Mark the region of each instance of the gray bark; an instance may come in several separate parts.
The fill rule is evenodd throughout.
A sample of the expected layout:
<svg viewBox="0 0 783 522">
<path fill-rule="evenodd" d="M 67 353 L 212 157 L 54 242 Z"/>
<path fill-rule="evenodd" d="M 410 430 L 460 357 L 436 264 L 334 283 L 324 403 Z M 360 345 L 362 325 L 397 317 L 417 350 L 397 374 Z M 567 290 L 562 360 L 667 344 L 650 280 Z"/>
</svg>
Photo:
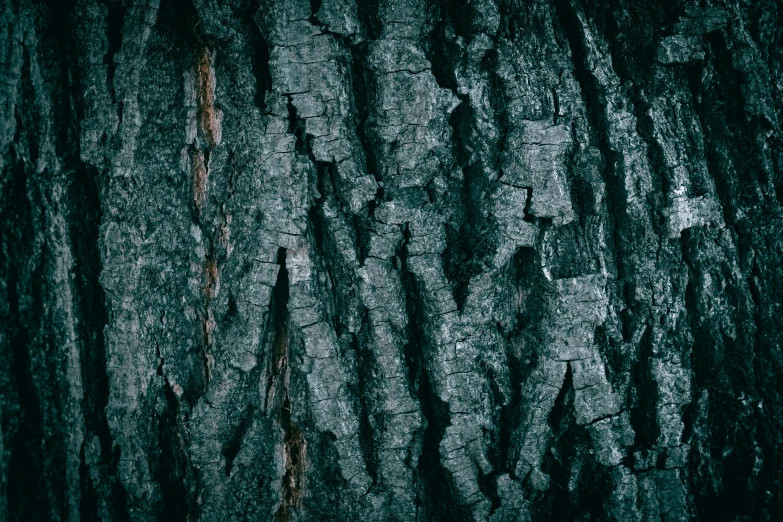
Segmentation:
<svg viewBox="0 0 783 522">
<path fill-rule="evenodd" d="M 783 4 L 780 0 L 655 2 L 551 0 L 3 0 L 0 8 L 0 521 L 204 521 L 598 521 L 783 521 L 783 341 L 783 236 Z"/>
</svg>

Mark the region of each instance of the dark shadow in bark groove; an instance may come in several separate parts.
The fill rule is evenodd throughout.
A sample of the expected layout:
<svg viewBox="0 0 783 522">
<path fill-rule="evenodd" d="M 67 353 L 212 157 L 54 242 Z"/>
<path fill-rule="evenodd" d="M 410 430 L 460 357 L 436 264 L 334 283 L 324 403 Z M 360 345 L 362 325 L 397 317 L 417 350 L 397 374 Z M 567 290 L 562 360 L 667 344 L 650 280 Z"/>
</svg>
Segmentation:
<svg viewBox="0 0 783 522">
<path fill-rule="evenodd" d="M 657 384 L 653 379 L 651 365 L 651 360 L 653 356 L 652 329 L 648 326 L 641 338 L 639 360 L 633 364 L 631 376 L 634 385 L 631 389 L 635 395 L 632 400 L 633 404 L 630 410 L 630 417 L 631 425 L 635 433 L 634 449 L 651 450 L 655 448 L 661 431 L 658 423 L 657 414 L 658 391 Z"/>
<path fill-rule="evenodd" d="M 114 488 L 105 487 L 111 498 L 101 499 L 114 508 L 112 514 L 117 521 L 126 520 L 128 516 L 124 501 L 124 491 L 116 478 L 116 465 L 113 461 L 113 441 L 105 414 L 109 392 L 104 335 L 108 317 L 104 292 L 99 278 L 103 269 L 99 244 L 99 231 L 102 215 L 100 196 L 101 173 L 94 167 L 81 161 L 79 129 L 84 113 L 84 101 L 80 81 L 80 71 L 70 59 L 74 44 L 73 26 L 63 27 L 63 19 L 74 15 L 68 2 L 54 2 L 49 5 L 53 25 L 57 27 L 49 44 L 59 50 L 60 55 L 57 102 L 54 106 L 57 126 L 56 143 L 57 149 L 63 160 L 63 170 L 69 174 L 68 197 L 70 207 L 66 217 L 73 264 L 73 299 L 79 318 L 75 326 L 78 347 L 83 396 L 82 410 L 85 429 L 81 452 L 80 481 L 81 500 L 80 511 L 83 517 L 97 512 L 99 499 L 90 474 L 96 474 Z M 121 31 L 126 9 L 112 4 L 107 14 L 108 49 L 103 62 L 109 65 L 107 83 L 113 102 L 116 102 L 113 83 L 114 57 L 121 47 Z M 97 436 L 100 446 L 100 461 L 93 470 L 88 469 L 84 457 L 85 446 L 91 442 L 93 436 Z"/>
<path fill-rule="evenodd" d="M 87 430 L 98 435 L 102 449 L 102 456 L 106 462 L 110 461 L 112 441 L 104 411 L 108 401 L 109 385 L 106 370 L 106 358 L 104 340 L 104 329 L 108 319 L 103 288 L 100 283 L 102 264 L 98 243 L 99 229 L 102 213 L 99 198 L 97 179 L 99 175 L 95 168 L 80 163 L 73 173 L 73 182 L 70 187 L 73 209 L 69 230 L 74 264 L 74 273 L 81 319 L 78 324 L 82 343 L 81 357 L 82 365 L 82 375 L 85 398 L 85 418 Z"/>
<path fill-rule="evenodd" d="M 367 128 L 370 118 L 370 100 L 375 91 L 375 84 L 371 72 L 366 70 L 364 63 L 367 59 L 366 52 L 357 46 L 351 46 L 351 72 L 353 96 L 353 107 L 355 115 L 354 122 L 356 126 L 356 135 L 364 153 L 364 163 L 368 174 L 372 175 L 376 182 L 382 185 L 383 180 L 378 169 L 378 160 L 376 156 L 372 132 Z M 381 191 L 379 200 L 383 201 L 383 194 Z M 379 187 L 380 191 L 384 189 Z"/>
<path fill-rule="evenodd" d="M 608 222 L 608 229 L 613 230 L 611 250 L 615 253 L 619 281 L 627 279 L 630 267 L 626 266 L 631 254 L 627 251 L 631 243 L 623 239 L 627 228 L 623 225 L 627 208 L 622 181 L 617 178 L 621 173 L 617 172 L 615 166 L 619 161 L 618 154 L 611 149 L 606 131 L 605 101 L 599 82 L 587 66 L 587 52 L 585 48 L 583 31 L 571 0 L 556 0 L 554 3 L 557 22 L 568 42 L 572 57 L 575 77 L 580 87 L 590 125 L 590 140 L 592 145 L 599 149 L 605 161 L 602 172 L 606 185 L 606 202 Z"/>
<path fill-rule="evenodd" d="M 552 431 L 552 440 L 541 464 L 541 470 L 549 475 L 550 487 L 542 494 L 534 495 L 532 509 L 536 520 L 548 520 L 552 521 L 565 520 L 565 516 L 570 510 L 570 502 L 568 488 L 568 481 L 570 472 L 568 460 L 563 452 L 568 450 L 576 441 L 578 427 L 575 422 L 574 401 L 575 393 L 571 365 L 568 364 L 563 383 L 548 417 L 548 423 Z"/>
<path fill-rule="evenodd" d="M 405 294 L 408 323 L 407 330 L 408 342 L 403 349 L 408 367 L 409 381 L 413 386 L 412 394 L 418 398 L 422 413 L 427 422 L 422 441 L 422 451 L 417 468 L 419 484 L 418 491 L 418 501 L 427 515 L 427 520 L 457 522 L 471 520 L 470 510 L 460 502 L 455 493 L 456 489 L 453 478 L 441 463 L 440 445 L 450 421 L 449 406 L 440 399 L 433 390 L 426 362 L 432 358 L 428 354 L 425 329 L 426 320 L 415 275 L 409 271 L 407 265 L 408 254 L 407 245 L 410 238 L 410 232 L 406 225 L 403 229 L 404 240 L 397 255 L 401 265 L 401 280 Z"/>
<path fill-rule="evenodd" d="M 52 261 L 56 255 L 47 239 L 47 211 L 51 190 L 43 182 L 53 174 L 49 164 L 44 171 L 34 171 L 39 160 L 50 161 L 43 157 L 42 143 L 46 138 L 36 133 L 44 128 L 43 118 L 53 117 L 52 128 L 57 152 L 63 153 L 72 129 L 70 125 L 68 69 L 62 63 L 70 46 L 64 45 L 68 29 L 54 22 L 59 17 L 68 16 L 73 3 L 49 4 L 37 46 L 34 62 L 28 40 L 22 43 L 21 78 L 17 85 L 18 97 L 13 110 L 16 126 L 13 143 L 9 147 L 0 203 L 0 251 L 5 265 L 0 276 L 7 298 L 0 308 L 6 312 L 5 360 L 9 362 L 5 379 L 17 407 L 2 405 L 12 419 L 9 434 L 2 433 L 7 468 L 4 481 L 9 520 L 47 520 L 68 514 L 66 472 L 69 434 L 62 414 L 67 398 L 62 396 L 68 384 L 61 372 L 66 358 L 54 341 L 58 336 L 52 322 L 53 313 L 46 303 L 52 278 Z M 42 66 L 51 71 L 50 85 L 55 96 L 48 111 L 40 108 L 40 85 L 36 86 L 32 77 L 33 66 Z"/>
<path fill-rule="evenodd" d="M 185 521 L 189 519 L 189 501 L 184 482 L 187 464 L 187 459 L 179 432 L 178 420 L 179 414 L 179 401 L 167 382 L 161 391 L 158 400 L 163 402 L 162 412 L 157 416 L 157 459 L 151 467 L 152 479 L 160 484 L 162 499 L 160 515 L 162 520 Z"/>
<path fill-rule="evenodd" d="M 375 415 L 373 419 L 375 426 L 374 430 L 370 417 L 372 410 L 372 379 L 375 374 L 372 354 L 367 342 L 362 342 L 361 339 L 366 338 L 369 326 L 369 318 L 365 313 L 362 323 L 362 327 L 358 335 L 352 335 L 352 346 L 356 355 L 358 379 L 356 394 L 358 398 L 360 415 L 359 441 L 366 468 L 374 486 L 378 485 L 378 456 L 375 444 L 374 433 L 375 429 L 381 434 L 384 430 L 384 418 L 382 414 Z"/>
<path fill-rule="evenodd" d="M 377 168 L 377 161 L 371 135 L 367 131 L 370 113 L 368 104 L 373 95 L 374 82 L 373 75 L 366 67 L 371 44 L 356 35 L 347 36 L 331 31 L 316 15 L 322 4 L 322 0 L 310 0 L 311 14 L 308 21 L 314 26 L 320 29 L 323 34 L 332 35 L 350 54 L 349 63 L 345 64 L 342 59 L 338 58 L 338 66 L 342 69 L 350 66 L 351 90 L 350 100 L 356 134 L 362 153 L 358 154 L 359 166 L 364 168 L 365 172 L 373 176 L 378 185 L 374 200 L 368 202 L 368 214 L 372 219 L 375 210 L 384 199 L 383 183 Z M 377 5 L 373 4 L 374 0 L 359 3 L 359 14 L 365 22 L 369 23 L 367 17 L 377 16 Z M 341 197 L 342 189 L 334 172 L 330 171 L 331 183 L 341 210 L 345 198 Z M 366 222 L 366 217 L 354 215 L 356 219 Z M 316 162 L 311 152 L 311 161 Z M 337 166 L 332 162 L 332 167 Z"/>
<path fill-rule="evenodd" d="M 358 17 L 368 39 L 371 40 L 376 40 L 379 38 L 383 28 L 379 15 L 379 0 L 362 0 L 357 2 L 358 12 Z"/>
<path fill-rule="evenodd" d="M 99 521 L 98 506 L 98 495 L 92 483 L 89 473 L 85 458 L 85 452 L 86 438 L 80 449 L 79 479 L 80 495 L 79 517 L 83 521 Z"/>
<path fill-rule="evenodd" d="M 288 311 L 289 289 L 289 282 L 286 264 L 286 248 L 279 248 L 277 258 L 278 272 L 269 307 L 268 317 L 273 329 L 271 352 L 269 356 L 269 375 L 267 385 L 267 395 L 265 399 L 265 410 L 269 413 L 273 407 L 278 406 L 279 398 L 269 395 L 269 391 L 279 389 L 275 381 L 284 380 L 284 374 L 287 368 L 289 315 Z"/>
<path fill-rule="evenodd" d="M 501 506 L 501 499 L 497 490 L 497 477 L 503 473 L 500 469 L 495 469 L 489 473 L 483 474 L 479 468 L 478 471 L 478 481 L 479 489 L 485 497 L 489 499 L 491 504 L 490 509 L 490 516 L 498 510 Z M 485 437 L 488 434 L 484 433 Z"/>
<path fill-rule="evenodd" d="M 192 53 L 197 49 L 200 38 L 200 20 L 196 9 L 192 0 L 161 0 L 155 26 L 161 33 L 166 34 L 175 39 L 173 43 L 175 49 Z"/>
<path fill-rule="evenodd" d="M 341 267 L 334 260 L 334 254 L 339 247 L 334 243 L 324 215 L 324 204 L 327 200 L 330 204 L 339 203 L 334 192 L 336 173 L 336 164 L 332 162 L 316 162 L 316 187 L 320 196 L 313 199 L 308 211 L 308 229 L 312 235 L 318 260 L 326 272 L 327 280 L 322 284 L 321 299 L 328 303 L 327 308 L 330 321 L 338 337 L 342 337 L 349 327 L 346 323 L 347 315 L 351 312 L 346 310 L 345 297 L 338 289 L 342 283 L 334 274 L 342 274 Z"/>
<path fill-rule="evenodd" d="M 100 280 L 102 262 L 98 243 L 100 222 L 102 217 L 98 185 L 99 173 L 93 167 L 79 162 L 74 169 L 70 192 L 73 210 L 69 220 L 69 232 L 74 265 L 75 298 L 81 319 L 78 323 L 77 332 L 79 336 L 81 370 L 83 391 L 83 409 L 86 427 L 84 444 L 88 444 L 92 435 L 97 435 L 101 449 L 102 466 L 111 465 L 113 441 L 105 414 L 109 393 L 109 381 L 106 369 L 104 330 L 108 321 L 105 296 Z M 88 512 L 97 511 L 97 496 L 85 465 L 82 481 L 82 509 Z M 127 516 L 122 505 L 115 505 L 115 518 L 122 521 Z M 110 469 L 103 468 L 109 471 L 110 480 L 116 480 L 116 474 L 112 474 Z"/>
<path fill-rule="evenodd" d="M 108 65 L 106 83 L 108 88 L 112 103 L 117 103 L 114 79 L 117 65 L 114 59 L 116 54 L 120 51 L 122 43 L 122 33 L 123 25 L 127 10 L 125 6 L 119 3 L 111 3 L 108 7 L 108 12 L 106 18 L 107 26 L 108 48 L 103 60 L 104 64 Z M 118 111 L 122 110 L 118 107 Z"/>
<path fill-rule="evenodd" d="M 122 522 L 130 522 L 130 516 L 127 499 L 127 493 L 121 481 L 117 478 L 118 474 L 118 467 L 121 457 L 121 448 L 117 445 L 113 445 L 112 458 L 109 468 L 109 475 L 113 478 L 110 484 L 111 487 L 112 503 L 113 510 L 117 521 Z"/>
<path fill-rule="evenodd" d="M 289 370 L 290 344 L 291 339 L 289 334 L 290 318 L 288 308 L 290 283 L 286 262 L 286 249 L 281 247 L 278 251 L 278 260 L 279 269 L 270 306 L 270 319 L 274 327 L 274 335 L 271 350 L 270 369 L 267 390 L 276 390 L 276 395 L 272 397 L 267 396 L 266 409 L 268 414 L 276 408 L 279 424 L 283 431 L 283 450 L 285 454 L 285 472 L 281 485 L 282 499 L 275 516 L 275 522 L 286 522 L 293 520 L 291 512 L 299 509 L 303 493 L 303 487 L 306 445 L 303 433 L 297 424 L 292 420 L 291 405 L 287 384 L 287 377 Z"/>
<path fill-rule="evenodd" d="M 42 412 L 35 383 L 33 379 L 29 350 L 30 330 L 36 331 L 41 326 L 30 322 L 30 318 L 41 317 L 39 313 L 32 314 L 20 307 L 20 288 L 24 283 L 17 267 L 24 266 L 25 251 L 34 247 L 23 239 L 31 241 L 35 236 L 27 190 L 26 173 L 22 162 L 18 157 L 11 167 L 11 181 L 4 187 L 7 192 L 4 201 L 9 202 L 3 212 L 2 251 L 5 255 L 5 275 L 8 299 L 7 308 L 10 314 L 7 334 L 11 357 L 9 372 L 18 403 L 16 431 L 6 451 L 10 454 L 6 478 L 9 520 L 45 521 L 50 518 L 53 509 L 45 492 L 54 485 L 47 487 L 41 450 L 44 436 Z M 39 274 L 30 281 L 33 302 L 38 309 L 41 305 L 41 278 Z"/>
<path fill-rule="evenodd" d="M 286 95 L 287 100 L 288 120 L 288 132 L 294 135 L 296 139 L 295 146 L 295 150 L 297 154 L 309 157 L 315 165 L 316 161 L 312 153 L 312 137 L 306 133 L 306 128 L 305 121 L 299 117 L 291 95 Z"/>
<path fill-rule="evenodd" d="M 72 257 L 72 295 L 75 314 L 74 327 L 76 331 L 83 400 L 81 409 L 84 425 L 84 439 L 80 448 L 79 487 L 81 495 L 79 513 L 86 518 L 97 513 L 99 499 L 90 475 L 98 477 L 105 485 L 101 492 L 111 491 L 103 500 L 113 510 L 111 514 L 116 521 L 127 520 L 128 516 L 124 500 L 124 490 L 116 479 L 116 465 L 112 453 L 113 443 L 104 411 L 108 401 L 108 382 L 103 332 L 107 319 L 103 290 L 100 284 L 101 262 L 98 241 L 101 216 L 97 170 L 82 162 L 79 146 L 80 122 L 84 115 L 80 71 L 72 57 L 76 52 L 73 18 L 75 1 L 45 1 L 37 47 L 39 66 L 50 72 L 42 80 L 52 89 L 51 128 L 56 152 L 61 162 L 61 171 L 66 178 L 63 216 Z M 69 436 L 65 426 L 56 425 L 42 433 L 49 454 L 41 457 L 43 479 L 49 482 L 50 496 L 57 505 L 50 508 L 49 517 L 54 513 L 67 514 L 65 487 L 59 483 L 65 480 L 65 448 L 60 447 Z M 110 6 L 107 17 L 109 48 L 104 60 L 113 75 L 113 58 L 121 43 L 122 13 Z M 46 368 L 52 376 L 30 375 L 32 379 L 49 383 L 48 399 L 53 405 L 60 404 L 61 377 L 57 375 L 59 361 L 47 357 Z M 39 93 L 34 91 L 29 74 L 22 73 L 22 98 L 31 101 L 20 106 L 26 118 L 41 118 L 37 104 L 32 102 Z M 83 452 L 94 436 L 98 437 L 100 448 L 100 461 L 89 470 Z M 41 287 L 50 276 L 40 266 L 34 280 L 34 288 Z M 37 135 L 28 145 L 31 156 L 38 154 Z M 26 50 L 23 71 L 30 71 L 30 59 Z M 30 123 L 25 127 L 19 116 L 17 131 L 31 127 Z M 54 469 L 57 477 L 47 477 L 49 469 Z M 36 502 L 38 509 L 45 509 L 45 502 Z M 42 411 L 42 421 L 52 414 Z M 108 86 L 113 97 L 111 81 Z M 42 311 L 35 316 L 44 317 Z M 31 229 L 29 237 L 35 237 Z"/>
<path fill-rule="evenodd" d="M 496 248 L 492 223 L 486 219 L 480 208 L 484 198 L 483 194 L 490 188 L 482 167 L 489 167 L 478 162 L 471 164 L 470 152 L 474 147 L 477 132 L 473 126 L 475 117 L 468 95 L 459 93 L 457 82 L 457 72 L 464 58 L 464 50 L 455 42 L 455 33 L 469 37 L 470 22 L 468 14 L 471 9 L 462 2 L 446 2 L 442 0 L 431 0 L 430 11 L 436 20 L 431 31 L 426 55 L 431 64 L 431 71 L 439 87 L 450 91 L 460 102 L 450 115 L 449 122 L 454 160 L 453 165 L 443 165 L 444 170 L 455 168 L 461 170 L 463 177 L 459 205 L 462 211 L 453 214 L 460 217 L 459 221 L 446 223 L 446 248 L 442 253 L 444 271 L 452 290 L 453 297 L 460 312 L 464 309 L 471 278 L 486 270 L 486 262 Z M 436 203 L 431 197 L 431 203 Z"/>
<path fill-rule="evenodd" d="M 488 191 L 488 185 L 479 165 L 467 166 L 467 160 L 462 151 L 466 146 L 464 134 L 470 132 L 468 121 L 470 110 L 467 103 L 462 103 L 453 112 L 449 121 L 452 128 L 458 167 L 463 171 L 463 181 L 461 190 L 462 222 L 445 224 L 446 246 L 441 255 L 445 274 L 451 286 L 453 297 L 459 311 L 463 311 L 468 295 L 468 290 L 471 279 L 485 270 L 487 266 L 486 262 L 495 251 L 494 236 L 491 232 L 493 228 L 491 220 L 486 220 L 478 207 L 482 192 Z"/>
<path fill-rule="evenodd" d="M 320 20 L 319 22 L 316 15 L 322 4 L 322 0 L 310 0 L 310 9 L 311 15 L 309 21 L 314 25 L 321 25 Z"/>
<path fill-rule="evenodd" d="M 243 440 L 248 430 L 252 424 L 255 411 L 253 404 L 249 404 L 243 411 L 230 439 L 228 440 L 223 449 L 223 454 L 226 462 L 225 469 L 226 476 L 230 477 L 234 461 L 241 448 Z"/>
<path fill-rule="evenodd" d="M 697 380 L 711 381 L 709 418 L 713 460 L 722 464 L 724 487 L 718 490 L 714 478 L 694 476 L 693 489 L 707 491 L 695 503 L 699 516 L 714 516 L 716 520 L 730 520 L 729 516 L 751 516 L 758 519 L 783 517 L 783 504 L 771 500 L 780 497 L 779 472 L 783 463 L 783 455 L 779 444 L 766 440 L 764 433 L 780 433 L 780 408 L 766 406 L 781 404 L 778 380 L 768 368 L 775 367 L 779 356 L 773 325 L 761 317 L 762 295 L 770 300 L 777 299 L 780 279 L 773 270 L 760 271 L 756 260 L 779 257 L 768 250 L 773 241 L 768 236 L 777 234 L 775 220 L 769 216 L 780 211 L 776 195 L 767 190 L 768 179 L 763 163 L 764 153 L 759 138 L 767 123 L 759 117 L 747 115 L 746 85 L 743 73 L 735 68 L 737 49 L 730 33 L 720 29 L 705 35 L 707 55 L 703 68 L 690 68 L 688 77 L 697 114 L 703 130 L 707 165 L 714 182 L 727 227 L 731 232 L 741 258 L 750 256 L 753 265 L 743 269 L 744 280 L 737 286 L 745 286 L 753 299 L 752 325 L 743 326 L 744 336 L 753 338 L 735 344 L 736 351 L 726 350 L 720 382 L 712 375 L 702 375 L 695 366 Z M 753 408 L 757 421 L 754 433 L 748 434 L 747 420 L 738 418 L 740 413 L 747 415 L 746 407 L 739 407 L 734 396 L 758 397 L 764 408 Z M 749 363 L 755 378 L 752 387 L 737 370 Z M 760 471 L 747 464 L 757 459 L 751 448 L 757 444 L 763 457 Z M 703 350 L 704 340 L 697 338 L 693 350 Z M 751 482 L 756 482 L 753 491 L 742 497 Z M 720 393 L 725 389 L 733 390 L 733 398 Z M 731 447 L 732 453 L 725 460 L 721 454 Z M 746 441 L 736 440 L 741 436 L 748 436 Z M 744 457 L 737 456 L 744 450 Z"/>
<path fill-rule="evenodd" d="M 260 11 L 260 2 L 257 0 L 251 4 L 243 18 L 243 22 L 246 28 L 250 44 L 252 60 L 252 68 L 253 74 L 256 80 L 256 89 L 254 101 L 256 106 L 262 113 L 266 112 L 266 102 L 265 98 L 267 93 L 272 92 L 272 78 L 269 65 L 270 57 L 270 48 L 268 43 L 260 29 L 257 17 Z"/>
<path fill-rule="evenodd" d="M 407 244 L 411 235 L 406 227 L 403 231 L 403 241 L 396 253 L 395 259 L 399 261 L 400 278 L 405 294 L 407 318 L 408 322 L 406 332 L 408 340 L 403 349 L 407 371 L 409 390 L 412 396 L 419 397 L 422 375 L 425 370 L 423 366 L 424 362 L 423 344 L 424 340 L 422 336 L 417 336 L 411 321 L 418 320 L 419 308 L 415 299 L 415 295 L 411 293 L 415 290 L 415 277 L 407 270 L 407 261 L 408 255 Z"/>
<path fill-rule="evenodd" d="M 431 11 L 440 15 L 440 19 L 434 24 L 429 36 L 430 46 L 426 53 L 427 59 L 431 62 L 432 73 L 439 87 L 443 89 L 447 89 L 462 99 L 457 91 L 457 85 L 455 71 L 461 57 L 461 51 L 455 41 L 455 31 L 451 20 L 445 16 L 449 13 L 441 0 L 429 6 Z"/>
<path fill-rule="evenodd" d="M 698 303 L 713 297 L 703 295 L 697 283 L 704 275 L 697 252 L 704 248 L 700 243 L 713 241 L 708 231 L 692 229 L 683 232 L 683 256 L 689 268 L 689 278 L 685 294 L 685 303 L 694 340 L 693 351 L 694 382 L 697 389 L 706 391 L 705 395 L 709 397 L 707 425 L 693 426 L 695 411 L 691 411 L 686 425 L 687 433 L 683 433 L 683 440 L 688 443 L 695 430 L 710 430 L 709 447 L 690 453 L 694 468 L 699 469 L 708 465 L 720 479 L 720 485 L 711 477 L 698 472 L 689 477 L 691 490 L 700 493 L 694 496 L 695 512 L 704 520 L 731 521 L 750 516 L 754 520 L 776 519 L 771 515 L 761 515 L 765 502 L 765 495 L 748 488 L 758 471 L 754 446 L 769 447 L 759 428 L 757 417 L 751 417 L 735 395 L 724 392 L 731 389 L 747 390 L 753 370 L 748 364 L 747 357 L 737 345 L 750 344 L 742 338 L 752 335 L 749 330 L 735 341 L 716 328 L 708 314 Z M 701 458 L 705 453 L 709 455 L 709 462 L 702 462 Z M 717 279 L 714 274 L 708 272 L 711 278 Z M 742 325 L 738 324 L 738 331 L 742 331 Z"/>
<path fill-rule="evenodd" d="M 368 128 L 370 117 L 370 105 L 376 90 L 372 72 L 367 69 L 368 53 L 370 52 L 369 43 L 363 44 L 353 44 L 348 46 L 351 54 L 351 88 L 353 95 L 352 104 L 356 134 L 362 149 L 367 172 L 373 176 L 378 183 L 382 181 L 377 165 L 377 161 L 372 134 Z"/>
<path fill-rule="evenodd" d="M 348 45 L 351 53 L 351 77 L 353 97 L 351 101 L 354 114 L 354 122 L 357 138 L 361 147 L 364 163 L 367 173 L 373 176 L 377 184 L 376 194 L 374 200 L 369 202 L 367 215 L 354 214 L 352 219 L 356 237 L 357 255 L 360 265 L 364 264 L 368 250 L 369 235 L 367 230 L 372 228 L 370 223 L 374 217 L 375 209 L 384 201 L 385 197 L 382 178 L 379 172 L 373 133 L 370 128 L 370 104 L 375 92 L 375 85 L 372 72 L 365 65 L 370 51 L 368 43 Z"/>
<path fill-rule="evenodd" d="M 548 419 L 553 435 L 553 440 L 543 460 L 542 470 L 550 476 L 550 486 L 544 494 L 535 498 L 533 506 L 534 520 L 547 520 L 553 522 L 563 522 L 575 520 L 609 520 L 606 516 L 606 502 L 611 496 L 611 481 L 608 470 L 595 462 L 589 453 L 592 443 L 585 427 L 576 424 L 574 406 L 575 392 L 571 365 L 569 364 L 563 384 Z M 573 478 L 578 477 L 578 488 L 574 489 Z"/>
<path fill-rule="evenodd" d="M 522 247 L 517 250 L 512 259 L 513 277 L 518 297 L 512 331 L 505 336 L 500 330 L 500 335 L 506 339 L 506 353 L 509 366 L 509 376 L 512 393 L 510 401 L 502 409 L 498 421 L 499 428 L 498 443 L 495 449 L 495 466 L 499 472 L 506 471 L 515 479 L 515 464 L 518 448 L 513 447 L 513 438 L 521 423 L 520 410 L 523 383 L 532 370 L 533 365 L 525 362 L 530 353 L 522 353 L 522 347 L 538 344 L 528 342 L 535 331 L 541 311 L 544 307 L 540 297 L 538 278 L 540 274 L 536 269 L 537 254 L 533 247 Z"/>
</svg>

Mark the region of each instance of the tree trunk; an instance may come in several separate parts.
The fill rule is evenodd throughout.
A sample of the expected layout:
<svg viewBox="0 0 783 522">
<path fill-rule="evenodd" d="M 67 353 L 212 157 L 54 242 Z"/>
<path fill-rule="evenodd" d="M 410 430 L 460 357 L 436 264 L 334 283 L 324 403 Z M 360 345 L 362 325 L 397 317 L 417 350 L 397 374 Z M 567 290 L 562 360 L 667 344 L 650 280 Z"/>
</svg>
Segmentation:
<svg viewBox="0 0 783 522">
<path fill-rule="evenodd" d="M 783 319 L 783 212 L 783 4 L 780 0 L 632 1 L 422 0 L 3 0 L 0 4 L 0 423 L 0 520 L 6 521 L 654 521 L 783 521 Z"/>
</svg>

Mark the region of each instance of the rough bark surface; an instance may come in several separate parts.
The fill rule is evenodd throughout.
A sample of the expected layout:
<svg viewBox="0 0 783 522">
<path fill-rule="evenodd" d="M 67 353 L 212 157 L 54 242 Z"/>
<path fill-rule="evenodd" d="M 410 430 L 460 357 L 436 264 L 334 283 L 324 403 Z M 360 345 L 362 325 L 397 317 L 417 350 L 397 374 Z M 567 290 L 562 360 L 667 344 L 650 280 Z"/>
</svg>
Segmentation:
<svg viewBox="0 0 783 522">
<path fill-rule="evenodd" d="M 783 3 L 779 0 L 627 1 L 551 0 L 1 0 L 0 19 L 0 521 L 328 521 L 783 521 L 783 262 Z"/>
</svg>

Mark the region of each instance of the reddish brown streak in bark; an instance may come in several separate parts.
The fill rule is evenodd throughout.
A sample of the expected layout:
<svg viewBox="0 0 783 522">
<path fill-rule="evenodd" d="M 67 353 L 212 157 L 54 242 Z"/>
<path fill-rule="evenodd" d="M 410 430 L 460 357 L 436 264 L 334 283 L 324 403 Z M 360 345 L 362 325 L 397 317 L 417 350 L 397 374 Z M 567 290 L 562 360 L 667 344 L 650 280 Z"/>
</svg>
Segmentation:
<svg viewBox="0 0 783 522">
<path fill-rule="evenodd" d="M 287 411 L 290 405 L 287 397 L 281 412 L 281 421 L 286 432 L 286 438 L 284 448 L 286 459 L 286 471 L 282 482 L 283 498 L 275 517 L 276 522 L 287 522 L 291 520 L 290 509 L 298 507 L 303 491 L 304 463 L 306 444 L 301 432 L 296 424 L 290 421 L 290 410 L 287 415 L 283 413 Z M 288 418 L 286 423 L 282 423 L 286 415 Z"/>
<path fill-rule="evenodd" d="M 205 150 L 195 149 L 192 153 L 193 201 L 197 214 L 201 217 L 207 197 L 210 154 L 220 140 L 219 116 L 215 106 L 215 91 L 216 81 L 214 69 L 214 52 L 209 46 L 202 46 L 198 53 L 195 69 L 197 98 L 200 126 L 207 145 Z M 204 275 L 203 289 L 205 302 L 202 320 L 202 338 L 204 373 L 207 384 L 209 382 L 210 370 L 209 352 L 213 342 L 212 334 L 216 326 L 211 307 L 212 300 L 216 297 L 219 286 L 219 269 L 213 252 L 207 254 L 203 271 Z M 227 225 L 221 232 L 221 242 L 228 244 Z"/>
<path fill-rule="evenodd" d="M 218 113 L 215 107 L 215 91 L 216 81 L 213 64 L 214 60 L 214 52 L 209 48 L 205 46 L 199 50 L 195 71 L 196 79 L 197 101 L 199 108 L 199 117 L 201 129 L 208 145 L 205 151 L 197 150 L 193 153 L 192 162 L 193 166 L 194 204 L 200 214 L 206 199 L 209 157 L 212 150 L 218 143 L 220 133 Z"/>
<path fill-rule="evenodd" d="M 193 195 L 193 200 L 199 215 L 201 212 L 206 198 L 207 169 L 204 152 L 196 149 L 192 154 Z"/>
<path fill-rule="evenodd" d="M 213 64 L 214 62 L 214 51 L 204 45 L 199 52 L 197 66 L 197 82 L 198 100 L 200 111 L 200 117 L 202 130 L 211 148 L 215 146 L 219 140 L 219 128 L 218 113 L 215 107 L 215 89 L 216 83 Z"/>
<path fill-rule="evenodd" d="M 212 315 L 211 302 L 217 294 L 219 279 L 218 269 L 216 260 L 211 256 L 207 258 L 204 270 L 205 282 L 204 288 L 206 316 L 204 322 L 204 342 L 205 346 L 211 346 L 212 342 L 212 333 L 215 327 L 214 319 Z"/>
</svg>

